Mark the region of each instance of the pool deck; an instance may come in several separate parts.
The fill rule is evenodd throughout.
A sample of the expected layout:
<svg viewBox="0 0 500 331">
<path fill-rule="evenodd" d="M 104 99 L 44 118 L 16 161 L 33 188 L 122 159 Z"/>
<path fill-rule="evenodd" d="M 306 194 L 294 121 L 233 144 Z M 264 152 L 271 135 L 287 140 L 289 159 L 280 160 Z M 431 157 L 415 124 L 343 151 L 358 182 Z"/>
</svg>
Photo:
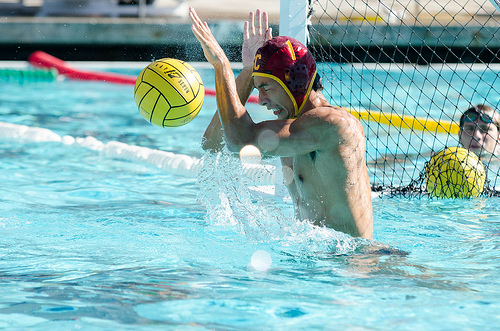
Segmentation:
<svg viewBox="0 0 500 331">
<path fill-rule="evenodd" d="M 0 0 L 0 60 L 26 60 L 33 51 L 41 50 L 63 59 L 82 61 L 148 61 L 162 57 L 175 57 L 190 61 L 199 61 L 204 59 L 201 48 L 191 32 L 190 22 L 187 16 L 188 2 L 178 7 L 175 0 L 158 0 L 148 8 L 148 16 L 143 18 L 107 15 L 83 15 L 75 17 L 40 15 L 40 8 L 31 12 L 14 11 L 8 12 Z M 433 24 L 419 26 L 380 24 L 375 28 L 370 24 L 364 24 L 365 33 L 360 33 L 353 30 L 352 36 L 366 35 L 371 38 L 343 39 L 342 46 L 334 36 L 339 33 L 349 35 L 345 30 L 349 28 L 358 29 L 351 21 L 349 25 L 337 25 L 327 24 L 314 27 L 331 39 L 326 39 L 330 46 L 358 48 L 376 44 L 387 47 L 416 47 L 424 45 L 432 46 L 448 42 L 451 47 L 459 34 L 464 45 L 469 44 L 481 46 L 488 42 L 489 47 L 500 48 L 500 38 L 492 38 L 499 27 L 485 27 L 479 23 L 471 29 L 478 30 L 482 28 L 481 32 L 466 30 L 460 26 Z M 249 11 L 259 8 L 268 11 L 275 35 L 278 31 L 280 0 L 235 1 L 231 0 L 193 0 L 188 3 L 196 8 L 201 17 L 208 21 L 214 34 L 232 61 L 239 61 L 243 23 L 247 19 Z M 133 11 L 135 6 L 121 6 L 124 10 Z M 386 37 L 391 36 L 404 36 L 400 38 Z M 482 14 L 485 19 L 491 16 Z M 426 17 L 419 18 L 425 22 Z"/>
<path fill-rule="evenodd" d="M 239 60 L 239 50 L 241 46 L 243 23 L 247 18 L 249 12 L 258 8 L 264 9 L 269 13 L 271 23 L 277 32 L 280 0 L 255 0 L 251 2 L 228 0 L 194 0 L 180 5 L 176 0 L 157 0 L 148 7 L 147 17 L 133 17 L 138 6 L 119 5 L 117 16 L 100 7 L 100 14 L 85 14 L 81 9 L 78 16 L 53 16 L 43 12 L 43 7 L 20 7 L 17 5 L 4 3 L 0 0 L 0 55 L 0 60 L 26 60 L 33 51 L 41 50 L 63 59 L 83 61 L 95 60 L 100 61 L 147 61 L 161 57 L 176 57 L 188 60 L 203 60 L 203 53 L 191 31 L 189 18 L 187 14 L 189 5 L 194 6 L 202 18 L 210 23 L 214 34 L 226 51 L 233 62 Z"/>
</svg>

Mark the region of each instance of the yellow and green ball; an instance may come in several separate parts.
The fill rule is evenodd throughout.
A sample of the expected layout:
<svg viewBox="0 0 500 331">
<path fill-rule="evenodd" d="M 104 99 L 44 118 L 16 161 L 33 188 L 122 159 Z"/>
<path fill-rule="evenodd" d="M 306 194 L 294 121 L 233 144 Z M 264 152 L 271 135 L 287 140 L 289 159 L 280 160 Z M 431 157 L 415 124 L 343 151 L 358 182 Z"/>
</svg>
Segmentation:
<svg viewBox="0 0 500 331">
<path fill-rule="evenodd" d="M 137 78 L 134 90 L 134 98 L 137 106 L 142 117 L 152 124 L 161 127 L 174 127 L 183 125 L 188 123 L 195 118 L 200 111 L 204 101 L 204 95 L 205 89 L 201 78 L 197 71 L 188 63 L 177 59 L 165 58 L 153 62 L 144 68 Z"/>
<path fill-rule="evenodd" d="M 425 173 L 425 179 L 427 192 L 433 197 L 444 198 L 467 198 L 479 196 L 483 191 L 486 178 L 486 172 L 482 163 L 479 159 L 476 154 L 466 149 L 458 147 L 452 147 L 444 149 L 433 156 L 426 166 Z"/>
</svg>

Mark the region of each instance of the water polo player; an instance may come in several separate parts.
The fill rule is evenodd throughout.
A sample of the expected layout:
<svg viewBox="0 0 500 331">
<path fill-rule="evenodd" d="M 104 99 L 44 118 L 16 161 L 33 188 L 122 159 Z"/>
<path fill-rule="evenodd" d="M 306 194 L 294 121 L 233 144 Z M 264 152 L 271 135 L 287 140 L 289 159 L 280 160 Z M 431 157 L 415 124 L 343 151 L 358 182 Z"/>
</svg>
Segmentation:
<svg viewBox="0 0 500 331">
<path fill-rule="evenodd" d="M 463 147 L 472 151 L 481 157 L 488 155 L 499 155 L 500 129 L 500 114 L 494 109 L 486 105 L 479 104 L 470 108 L 463 113 L 460 119 L 459 141 Z"/>
<path fill-rule="evenodd" d="M 271 33 L 267 23 L 267 14 L 257 11 L 257 20 L 251 12 L 250 19 L 245 23 L 242 53 L 243 69 L 235 80 L 229 61 L 205 22 L 201 21 L 192 7 L 189 15 L 193 23 L 192 30 L 203 48 L 206 58 L 214 67 L 218 112 L 206 130 L 204 148 L 218 150 L 224 134 L 227 147 L 237 153 L 246 145 L 257 146 L 263 155 L 280 156 L 283 167 L 289 168 L 284 174 L 292 174 L 284 179 L 295 206 L 296 216 L 302 220 L 308 220 L 354 236 L 372 238 L 372 208 L 370 184 L 365 159 L 365 139 L 363 129 L 359 121 L 344 109 L 330 105 L 319 89 L 315 90 L 316 64 L 307 48 L 296 40 L 286 37 L 271 38 Z M 275 113 L 279 119 L 255 123 L 243 106 L 254 87 L 259 91 L 259 103 Z"/>
<path fill-rule="evenodd" d="M 314 90 L 317 91 L 321 90 L 321 84 L 316 69 L 316 64 L 311 54 L 306 47 L 296 40 L 292 38 L 282 36 L 278 36 L 266 42 L 264 46 L 258 49 L 254 59 L 253 76 L 269 78 L 272 79 L 282 87 L 292 102 L 294 111 L 291 117 L 284 113 L 278 113 L 278 118 L 293 118 L 297 117 L 305 105 L 314 83 L 316 83 Z"/>
</svg>

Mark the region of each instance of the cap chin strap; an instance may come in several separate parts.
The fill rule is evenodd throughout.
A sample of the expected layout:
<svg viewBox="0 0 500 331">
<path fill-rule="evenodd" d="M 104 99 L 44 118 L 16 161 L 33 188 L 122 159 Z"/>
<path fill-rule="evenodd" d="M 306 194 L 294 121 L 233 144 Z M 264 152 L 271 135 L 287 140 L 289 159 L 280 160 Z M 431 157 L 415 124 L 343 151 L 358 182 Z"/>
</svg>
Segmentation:
<svg viewBox="0 0 500 331">
<path fill-rule="evenodd" d="M 289 89 L 285 84 L 285 83 L 278 78 L 270 74 L 258 72 L 253 72 L 252 75 L 253 76 L 265 77 L 273 79 L 281 85 L 290 98 L 293 104 L 295 113 L 294 118 L 298 117 L 299 114 L 302 110 L 309 96 L 312 89 L 317 72 L 315 71 L 310 82 L 308 86 L 307 91 L 301 104 L 300 107 L 298 106 L 294 96 L 293 95 Z"/>
<path fill-rule="evenodd" d="M 295 114 L 294 118 L 298 117 L 298 116 L 302 110 L 305 105 L 310 94 L 314 83 L 317 72 L 318 71 L 315 71 L 308 86 L 306 93 L 302 102 L 299 108 L 296 107 L 295 110 Z M 296 105 L 296 103 L 293 104 Z M 295 102 L 294 98 L 293 99 Z"/>
</svg>

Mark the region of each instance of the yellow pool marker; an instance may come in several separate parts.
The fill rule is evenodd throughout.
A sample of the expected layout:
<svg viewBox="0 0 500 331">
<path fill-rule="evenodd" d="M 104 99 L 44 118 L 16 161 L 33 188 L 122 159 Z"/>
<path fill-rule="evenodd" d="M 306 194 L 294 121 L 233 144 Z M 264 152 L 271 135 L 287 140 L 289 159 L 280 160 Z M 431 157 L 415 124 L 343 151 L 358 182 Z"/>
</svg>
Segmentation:
<svg viewBox="0 0 500 331">
<path fill-rule="evenodd" d="M 352 109 L 346 109 L 352 114 L 358 118 L 400 128 L 403 129 L 409 129 L 417 131 L 427 131 L 433 133 L 447 133 L 458 134 L 459 130 L 459 126 L 453 122 L 443 121 L 436 121 L 425 118 L 406 115 L 388 114 L 377 111 L 359 111 Z"/>
</svg>

